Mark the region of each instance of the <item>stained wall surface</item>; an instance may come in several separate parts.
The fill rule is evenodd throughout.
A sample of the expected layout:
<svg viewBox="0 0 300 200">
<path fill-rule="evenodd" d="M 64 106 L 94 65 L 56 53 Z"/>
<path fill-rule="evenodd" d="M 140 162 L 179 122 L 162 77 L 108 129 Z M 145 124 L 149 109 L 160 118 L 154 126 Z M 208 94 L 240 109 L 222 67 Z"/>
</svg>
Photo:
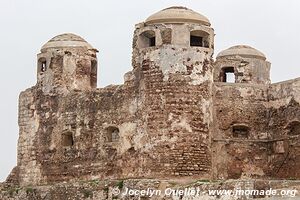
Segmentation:
<svg viewBox="0 0 300 200">
<path fill-rule="evenodd" d="M 300 92 L 300 79 L 270 85 L 269 73 L 271 65 L 263 54 L 249 46 L 241 45 L 230 48 L 219 54 L 215 62 L 213 58 L 214 48 L 214 32 L 206 18 L 182 7 L 171 7 L 156 14 L 144 23 L 137 24 L 133 37 L 132 70 L 124 75 L 124 84 L 97 88 L 97 50 L 80 37 L 73 34 L 63 34 L 55 37 L 45 44 L 38 55 L 37 84 L 21 93 L 19 99 L 19 121 L 18 162 L 6 182 L 15 185 L 39 185 L 82 180 L 139 178 L 158 179 L 199 179 L 212 180 L 217 179 L 270 178 L 291 179 L 300 178 L 299 142 L 300 124 L 299 112 Z M 234 84 L 224 81 L 224 75 L 231 71 L 235 76 Z M 184 13 L 184 18 L 173 19 L 171 13 Z"/>
</svg>

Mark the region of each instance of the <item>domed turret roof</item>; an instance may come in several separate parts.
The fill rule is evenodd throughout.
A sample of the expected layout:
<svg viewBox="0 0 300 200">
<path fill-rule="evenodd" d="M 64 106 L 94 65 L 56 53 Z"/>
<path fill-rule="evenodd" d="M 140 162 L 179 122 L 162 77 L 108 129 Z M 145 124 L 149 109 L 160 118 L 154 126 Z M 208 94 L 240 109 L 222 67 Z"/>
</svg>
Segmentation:
<svg viewBox="0 0 300 200">
<path fill-rule="evenodd" d="M 77 35 L 70 33 L 66 33 L 64 34 L 63 34 L 56 36 L 43 45 L 41 49 L 42 52 L 46 51 L 46 49 L 53 48 L 70 48 L 75 47 L 73 48 L 80 47 L 85 47 L 89 49 L 93 49 L 93 47 L 87 42 L 84 39 Z"/>
<path fill-rule="evenodd" d="M 230 56 L 234 56 L 236 55 L 250 57 L 260 58 L 261 59 L 266 60 L 266 56 L 263 53 L 256 49 L 252 47 L 245 45 L 236 45 L 238 46 L 234 46 L 220 52 L 217 56 L 217 58 L 221 57 Z"/>
<path fill-rule="evenodd" d="M 211 25 L 208 19 L 204 16 L 192 10 L 185 7 L 180 7 L 176 6 L 178 7 L 170 7 L 160 11 L 152 15 L 146 19 L 145 23 L 148 24 L 167 23 L 180 23 L 189 22 L 196 23 L 204 25 L 209 26 Z"/>
</svg>

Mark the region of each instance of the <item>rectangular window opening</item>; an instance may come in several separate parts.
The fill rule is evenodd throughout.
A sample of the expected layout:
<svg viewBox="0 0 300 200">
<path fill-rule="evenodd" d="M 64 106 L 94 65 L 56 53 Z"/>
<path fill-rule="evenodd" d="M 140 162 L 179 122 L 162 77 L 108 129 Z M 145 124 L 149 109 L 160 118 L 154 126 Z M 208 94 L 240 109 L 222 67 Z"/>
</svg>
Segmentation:
<svg viewBox="0 0 300 200">
<path fill-rule="evenodd" d="M 194 46 L 203 47 L 203 38 L 199 36 L 195 36 L 191 35 L 190 38 L 190 46 Z"/>
<path fill-rule="evenodd" d="M 66 133 L 62 135 L 62 145 L 65 147 L 70 147 L 74 145 L 74 140 L 72 134 L 73 133 Z"/>
<path fill-rule="evenodd" d="M 234 67 L 226 67 L 222 69 L 221 80 L 221 82 L 234 83 L 235 83 L 235 80 Z"/>
<path fill-rule="evenodd" d="M 149 45 L 150 47 L 155 46 L 156 46 L 156 40 L 155 42 L 156 38 L 155 37 L 151 37 L 150 39 L 149 37 Z"/>
</svg>

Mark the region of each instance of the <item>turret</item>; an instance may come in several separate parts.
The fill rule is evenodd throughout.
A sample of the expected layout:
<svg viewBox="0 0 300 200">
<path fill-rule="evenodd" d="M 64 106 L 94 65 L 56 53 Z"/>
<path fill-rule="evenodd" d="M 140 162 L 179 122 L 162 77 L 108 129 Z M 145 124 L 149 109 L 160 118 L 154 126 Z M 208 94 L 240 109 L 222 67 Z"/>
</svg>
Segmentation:
<svg viewBox="0 0 300 200">
<path fill-rule="evenodd" d="M 137 103 L 140 110 L 138 118 L 143 122 L 143 129 L 140 129 L 148 143 L 155 144 L 150 147 L 151 157 L 144 160 L 144 166 L 155 166 L 155 168 L 142 169 L 146 172 L 143 176 L 178 177 L 192 176 L 199 178 L 209 178 L 211 165 L 210 140 L 210 126 L 212 122 L 211 106 L 212 102 L 213 68 L 212 57 L 214 49 L 214 31 L 208 19 L 204 16 L 190 9 L 183 7 L 171 7 L 153 14 L 142 23 L 136 25 L 133 42 L 133 71 L 126 74 L 125 83 L 135 82 L 138 99 Z M 192 161 L 186 163 L 179 155 L 185 155 L 184 159 Z M 179 152 L 180 147 L 185 150 Z M 193 169 L 188 172 L 186 169 Z"/>
<path fill-rule="evenodd" d="M 49 93 L 58 92 L 63 93 L 74 89 L 81 90 L 89 90 L 97 87 L 97 61 L 96 54 L 97 50 L 95 49 L 82 38 L 74 34 L 69 33 L 67 34 L 62 34 L 55 37 L 42 46 L 41 51 L 38 55 L 37 78 L 37 85 L 42 88 L 44 93 Z"/>
<path fill-rule="evenodd" d="M 245 83 L 268 84 L 270 83 L 270 68 L 271 64 L 266 60 L 266 56 L 260 51 L 249 46 L 243 45 L 237 45 L 220 52 L 217 56 L 214 69 L 214 82 L 222 82 Z"/>
<path fill-rule="evenodd" d="M 144 23 L 137 24 L 134 35 L 133 44 L 133 68 L 142 67 L 144 62 L 144 70 L 147 63 L 151 62 L 160 67 L 164 75 L 164 80 L 167 81 L 170 75 L 175 74 L 190 75 L 190 81 L 194 84 L 199 84 L 207 80 L 212 79 L 212 75 L 208 72 L 211 70 L 208 66 L 212 56 L 214 47 L 214 31 L 208 19 L 204 16 L 194 11 L 184 7 L 170 7 L 156 13 L 147 18 Z M 200 73 L 203 71 L 207 71 L 204 73 Z"/>
</svg>

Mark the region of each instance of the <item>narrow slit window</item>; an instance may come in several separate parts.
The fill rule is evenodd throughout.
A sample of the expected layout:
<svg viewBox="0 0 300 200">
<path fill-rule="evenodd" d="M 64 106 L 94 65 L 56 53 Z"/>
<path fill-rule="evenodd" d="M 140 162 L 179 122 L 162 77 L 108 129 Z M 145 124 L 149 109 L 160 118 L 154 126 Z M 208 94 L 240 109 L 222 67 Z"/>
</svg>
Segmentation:
<svg viewBox="0 0 300 200">
<path fill-rule="evenodd" d="M 96 60 L 92 60 L 91 63 L 91 70 L 90 79 L 90 83 L 92 88 L 96 88 L 97 86 L 97 62 Z"/>
<path fill-rule="evenodd" d="M 42 73 L 46 71 L 47 69 L 47 63 L 45 58 L 40 58 L 38 61 L 38 72 L 42 72 Z"/>
<path fill-rule="evenodd" d="M 45 72 L 46 70 L 46 61 L 45 61 L 41 63 L 41 72 Z"/>
<path fill-rule="evenodd" d="M 150 40 L 150 47 L 156 46 L 156 38 L 154 37 L 152 37 L 148 40 Z"/>
</svg>

